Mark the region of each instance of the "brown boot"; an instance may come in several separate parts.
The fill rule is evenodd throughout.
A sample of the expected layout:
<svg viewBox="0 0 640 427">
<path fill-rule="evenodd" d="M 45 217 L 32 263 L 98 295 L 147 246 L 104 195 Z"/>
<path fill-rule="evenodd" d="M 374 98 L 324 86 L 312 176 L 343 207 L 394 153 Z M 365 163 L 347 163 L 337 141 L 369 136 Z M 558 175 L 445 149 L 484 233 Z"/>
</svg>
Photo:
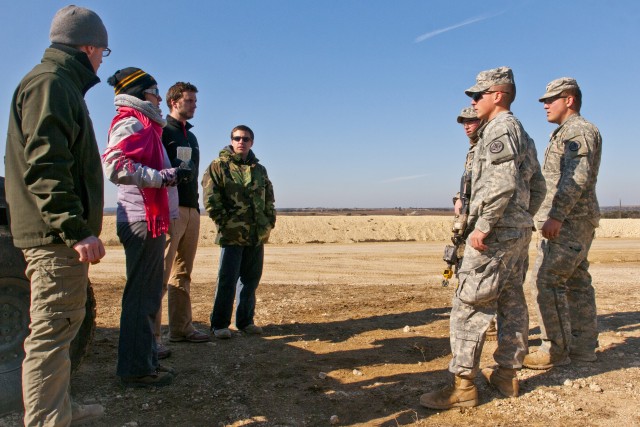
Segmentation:
<svg viewBox="0 0 640 427">
<path fill-rule="evenodd" d="M 420 404 L 428 408 L 435 409 L 448 409 L 454 407 L 473 407 L 478 405 L 477 389 L 472 380 L 462 378 L 456 375 L 453 383 L 438 391 L 423 394 L 420 398 Z"/>
<path fill-rule="evenodd" d="M 553 356 L 549 353 L 538 349 L 534 352 L 526 355 L 523 362 L 523 366 L 530 369 L 536 369 L 540 370 L 549 369 L 556 366 L 563 366 L 571 363 L 571 359 L 567 355 L 561 356 Z"/>
<path fill-rule="evenodd" d="M 482 376 L 486 379 L 487 383 L 496 388 L 503 396 L 510 397 L 517 397 L 519 393 L 519 383 L 517 377 L 517 373 L 515 369 L 497 367 L 495 368 L 485 368 L 481 370 Z"/>
<path fill-rule="evenodd" d="M 485 341 L 497 341 L 497 332 L 496 322 L 494 318 L 490 324 L 485 334 Z"/>
</svg>

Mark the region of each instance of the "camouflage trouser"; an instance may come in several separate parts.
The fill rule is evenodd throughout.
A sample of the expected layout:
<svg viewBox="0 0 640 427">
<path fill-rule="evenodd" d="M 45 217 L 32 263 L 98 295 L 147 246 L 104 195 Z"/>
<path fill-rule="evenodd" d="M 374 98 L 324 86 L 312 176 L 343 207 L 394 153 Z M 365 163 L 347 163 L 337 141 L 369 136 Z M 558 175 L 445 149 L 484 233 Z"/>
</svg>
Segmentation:
<svg viewBox="0 0 640 427">
<path fill-rule="evenodd" d="M 459 285 L 454 296 L 451 315 L 450 336 L 452 355 L 449 369 L 453 374 L 471 379 L 476 376 L 486 332 L 493 318 L 497 315 L 498 329 L 498 346 L 493 356 L 498 365 L 507 368 L 520 368 L 524 357 L 528 349 L 528 313 L 523 290 L 523 284 L 528 266 L 528 248 L 531 238 L 531 229 L 521 228 L 495 228 L 484 241 L 488 248 L 484 253 L 477 251 L 467 242 L 459 276 Z"/>
<path fill-rule="evenodd" d="M 588 270 L 589 264 L 587 257 L 595 232 L 592 224 L 585 220 L 565 220 L 558 237 L 552 240 L 541 238 L 538 244 L 538 252 L 532 276 L 535 284 L 532 288 L 533 299 L 536 303 L 536 312 L 540 324 L 542 343 L 541 350 L 550 353 L 554 356 L 560 356 L 569 353 L 593 353 L 598 345 L 595 293 Z"/>
</svg>

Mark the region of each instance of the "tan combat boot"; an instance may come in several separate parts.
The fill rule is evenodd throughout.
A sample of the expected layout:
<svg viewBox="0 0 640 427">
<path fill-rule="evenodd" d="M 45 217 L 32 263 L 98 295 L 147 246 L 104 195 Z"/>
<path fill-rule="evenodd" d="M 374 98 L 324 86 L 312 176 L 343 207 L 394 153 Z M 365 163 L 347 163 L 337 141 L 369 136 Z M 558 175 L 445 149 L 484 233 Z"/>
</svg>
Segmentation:
<svg viewBox="0 0 640 427">
<path fill-rule="evenodd" d="M 571 361 L 590 362 L 594 362 L 598 360 L 594 350 L 582 350 L 582 351 L 572 348 L 569 355 Z"/>
<path fill-rule="evenodd" d="M 490 324 L 485 334 L 485 341 L 497 341 L 497 333 L 498 333 L 495 319 L 493 319 Z"/>
<path fill-rule="evenodd" d="M 503 396 L 510 397 L 517 397 L 519 393 L 519 383 L 517 377 L 517 373 L 515 369 L 499 367 L 493 368 L 485 368 L 481 370 L 482 376 L 486 379 L 487 383 L 496 388 Z"/>
<path fill-rule="evenodd" d="M 472 407 L 478 405 L 477 389 L 472 380 L 462 378 L 456 375 L 453 383 L 438 391 L 423 394 L 420 398 L 420 404 L 428 408 L 435 409 L 448 409 L 454 407 Z"/>
<path fill-rule="evenodd" d="M 549 369 L 556 366 L 561 366 L 566 365 L 571 363 L 571 359 L 567 355 L 561 356 L 553 356 L 549 353 L 538 349 L 534 352 L 526 355 L 523 362 L 523 366 L 530 369 L 536 369 L 540 370 Z"/>
</svg>

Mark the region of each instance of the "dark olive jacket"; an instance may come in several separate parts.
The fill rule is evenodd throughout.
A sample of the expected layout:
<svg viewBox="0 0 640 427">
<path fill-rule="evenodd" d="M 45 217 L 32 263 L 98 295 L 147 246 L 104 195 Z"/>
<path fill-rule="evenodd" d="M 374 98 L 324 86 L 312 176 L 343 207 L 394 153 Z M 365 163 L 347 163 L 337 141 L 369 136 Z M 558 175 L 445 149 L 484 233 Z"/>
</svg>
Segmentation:
<svg viewBox="0 0 640 427">
<path fill-rule="evenodd" d="M 6 195 L 11 217 L 11 229 L 16 247 L 24 248 L 34 247 L 52 243 L 63 243 L 70 247 L 91 235 L 98 236 L 101 230 L 104 197 L 101 161 L 92 123 L 83 95 L 99 81 L 86 55 L 80 51 L 61 45 L 53 45 L 45 51 L 42 61 L 25 76 L 15 91 L 10 108 L 5 161 L 6 181 Z"/>
</svg>

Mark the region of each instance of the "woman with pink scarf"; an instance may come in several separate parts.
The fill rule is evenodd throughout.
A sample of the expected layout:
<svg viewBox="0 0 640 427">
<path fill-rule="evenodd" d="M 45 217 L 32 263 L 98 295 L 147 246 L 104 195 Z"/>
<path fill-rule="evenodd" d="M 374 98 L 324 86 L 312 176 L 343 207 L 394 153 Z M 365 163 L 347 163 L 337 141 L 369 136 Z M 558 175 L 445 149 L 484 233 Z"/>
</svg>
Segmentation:
<svg viewBox="0 0 640 427">
<path fill-rule="evenodd" d="M 162 129 L 166 123 L 159 107 L 161 100 L 156 80 L 150 75 L 139 68 L 130 67 L 118 71 L 107 80 L 114 88 L 117 113 L 111 124 L 108 137 L 108 146 L 103 156 L 103 169 L 109 180 L 118 186 L 117 209 L 117 234 L 125 249 L 127 280 L 123 295 L 118 352 L 117 374 L 125 386 L 132 387 L 162 386 L 170 384 L 173 378 L 173 369 L 161 366 L 158 362 L 154 328 L 155 318 L 161 303 L 165 238 L 172 216 L 178 216 L 178 195 L 175 186 L 183 180 L 191 180 L 189 165 L 184 164 L 177 168 L 172 167 L 161 141 Z"/>
</svg>

